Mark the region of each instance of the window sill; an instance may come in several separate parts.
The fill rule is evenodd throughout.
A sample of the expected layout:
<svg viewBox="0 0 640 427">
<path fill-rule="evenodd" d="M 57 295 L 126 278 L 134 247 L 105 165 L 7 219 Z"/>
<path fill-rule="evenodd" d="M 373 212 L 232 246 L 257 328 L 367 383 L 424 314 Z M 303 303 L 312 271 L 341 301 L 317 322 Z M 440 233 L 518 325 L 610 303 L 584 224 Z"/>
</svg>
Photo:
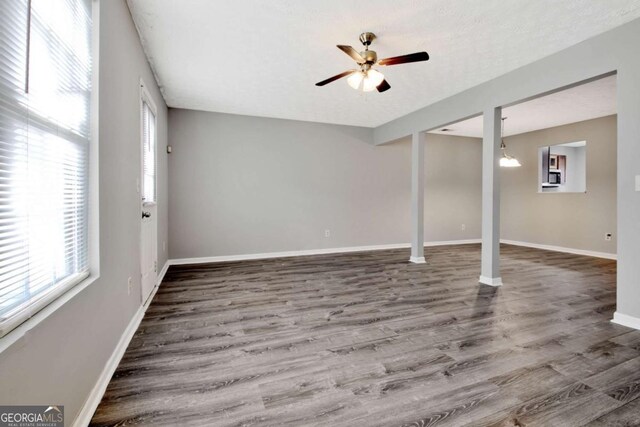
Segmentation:
<svg viewBox="0 0 640 427">
<path fill-rule="evenodd" d="M 91 274 L 74 285 L 70 285 L 68 289 L 62 291 L 62 293 L 53 299 L 29 318 L 18 325 L 8 332 L 4 336 L 0 338 L 0 354 L 24 337 L 33 329 L 85 289 L 97 280 L 100 276 Z"/>
</svg>

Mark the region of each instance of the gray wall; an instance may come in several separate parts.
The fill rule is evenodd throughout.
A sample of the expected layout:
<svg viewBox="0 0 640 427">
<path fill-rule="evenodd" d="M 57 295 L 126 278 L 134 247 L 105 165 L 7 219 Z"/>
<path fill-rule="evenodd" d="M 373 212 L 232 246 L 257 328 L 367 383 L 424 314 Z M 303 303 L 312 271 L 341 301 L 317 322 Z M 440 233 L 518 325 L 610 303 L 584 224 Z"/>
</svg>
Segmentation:
<svg viewBox="0 0 640 427">
<path fill-rule="evenodd" d="M 502 238 L 519 241 L 616 254 L 616 115 L 542 130 L 505 138 L 509 153 L 522 162 L 521 168 L 502 169 L 501 232 Z M 586 140 L 586 171 L 587 193 L 539 193 L 537 185 L 538 179 L 538 153 L 539 147 L 582 140 Z M 605 241 L 604 236 L 608 231 L 614 235 L 612 241 Z"/>
<path fill-rule="evenodd" d="M 169 156 L 170 175 L 170 235 L 172 259 L 251 254 L 341 247 L 406 243 L 410 240 L 409 216 L 410 194 L 410 139 L 403 139 L 395 144 L 373 147 L 368 142 L 370 129 L 175 109 L 169 109 L 169 139 L 175 151 Z M 502 238 L 512 240 L 615 254 L 616 210 L 616 117 L 604 118 L 538 131 L 507 138 L 509 152 L 520 159 L 524 166 L 516 169 L 502 169 Z M 479 139 L 427 134 L 425 153 L 425 242 L 476 239 L 480 237 L 481 189 L 481 143 Z M 537 151 L 540 146 L 587 140 L 588 193 L 584 194 L 539 194 L 537 190 Z M 615 234 L 612 241 L 604 241 L 606 231 Z M 324 238 L 324 229 L 331 229 L 331 237 Z"/>
<path fill-rule="evenodd" d="M 100 1 L 100 72 L 99 196 L 100 240 L 100 277 L 0 354 L 0 404 L 37 404 L 56 403 L 64 405 L 67 425 L 71 425 L 88 396 L 125 329 L 141 304 L 139 247 L 140 221 L 140 208 L 136 185 L 140 166 L 139 79 L 144 79 L 158 107 L 158 142 L 159 148 L 158 169 L 159 265 L 164 265 L 168 254 L 162 252 L 162 242 L 167 240 L 167 160 L 162 147 L 166 146 L 167 128 L 167 109 L 155 83 L 124 0 Z M 130 275 L 135 280 L 131 295 L 127 295 L 127 279 Z"/>
<path fill-rule="evenodd" d="M 169 110 L 169 139 L 174 151 L 169 157 L 170 176 L 170 224 L 171 258 L 189 258 L 402 243 L 410 242 L 409 214 L 410 198 L 410 140 L 384 147 L 370 145 L 372 129 L 174 109 Z M 425 240 L 432 241 L 478 238 L 480 234 L 480 165 L 481 147 L 478 139 L 428 135 L 426 151 L 426 163 Z M 331 237 L 323 237 L 326 229 L 330 229 Z"/>
<path fill-rule="evenodd" d="M 427 134 L 425 150 L 425 201 L 424 218 L 425 242 L 473 239 L 479 239 L 481 235 L 482 179 L 482 144 L 481 139 L 432 134 Z M 428 248 L 425 255 L 428 259 Z M 466 230 L 461 230 L 463 224 Z"/>
</svg>

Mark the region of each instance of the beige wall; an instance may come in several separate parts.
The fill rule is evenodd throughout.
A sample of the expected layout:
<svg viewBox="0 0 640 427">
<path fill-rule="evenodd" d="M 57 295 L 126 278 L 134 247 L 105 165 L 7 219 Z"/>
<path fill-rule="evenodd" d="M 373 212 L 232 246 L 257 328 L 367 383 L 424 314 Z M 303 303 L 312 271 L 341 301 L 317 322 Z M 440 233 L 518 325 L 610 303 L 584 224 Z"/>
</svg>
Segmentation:
<svg viewBox="0 0 640 427">
<path fill-rule="evenodd" d="M 521 160 L 522 168 L 502 169 L 501 233 L 504 239 L 592 251 L 610 253 L 616 253 L 616 115 L 513 136 L 505 139 L 509 153 Z M 586 193 L 539 193 L 537 188 L 538 170 L 538 160 L 537 155 L 539 147 L 582 140 L 586 140 Z M 604 237 L 609 232 L 614 235 L 612 241 L 605 241 Z"/>
</svg>

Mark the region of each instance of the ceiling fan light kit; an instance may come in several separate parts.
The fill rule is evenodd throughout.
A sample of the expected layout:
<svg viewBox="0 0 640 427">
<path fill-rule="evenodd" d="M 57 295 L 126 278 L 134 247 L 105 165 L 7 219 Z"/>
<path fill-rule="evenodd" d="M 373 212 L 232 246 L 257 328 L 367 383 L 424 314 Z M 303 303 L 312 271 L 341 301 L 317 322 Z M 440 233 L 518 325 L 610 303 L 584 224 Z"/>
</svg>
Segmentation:
<svg viewBox="0 0 640 427">
<path fill-rule="evenodd" d="M 346 82 L 354 89 L 369 92 L 375 90 L 379 92 L 384 92 L 391 87 L 382 73 L 372 68 L 374 65 L 383 66 L 397 65 L 406 63 L 426 61 L 430 58 L 427 52 L 419 52 L 411 54 L 388 58 L 378 61 L 376 52 L 368 48 L 376 38 L 375 34 L 369 32 L 365 32 L 360 35 L 359 39 L 366 49 L 361 52 L 357 52 L 353 47 L 345 45 L 337 45 L 338 48 L 355 60 L 358 65 L 359 69 L 349 70 L 317 83 L 316 86 L 322 86 L 344 77 L 348 77 Z"/>
<path fill-rule="evenodd" d="M 350 75 L 347 79 L 348 84 L 354 89 L 358 90 L 364 78 L 364 73 L 362 72 L 355 72 Z"/>
<path fill-rule="evenodd" d="M 367 72 L 362 71 L 356 72 L 352 74 L 348 77 L 347 82 L 352 88 L 357 90 L 360 89 L 360 85 L 362 84 L 362 90 L 365 92 L 369 92 L 374 90 L 383 82 L 384 78 L 383 74 L 373 69 L 369 69 Z"/>
</svg>

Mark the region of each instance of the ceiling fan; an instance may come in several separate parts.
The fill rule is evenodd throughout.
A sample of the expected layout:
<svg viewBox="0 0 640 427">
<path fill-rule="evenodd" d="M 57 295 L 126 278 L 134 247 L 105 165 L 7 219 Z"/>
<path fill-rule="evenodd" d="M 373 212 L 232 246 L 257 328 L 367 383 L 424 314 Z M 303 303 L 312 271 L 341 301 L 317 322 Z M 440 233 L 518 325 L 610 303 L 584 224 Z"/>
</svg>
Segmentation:
<svg viewBox="0 0 640 427">
<path fill-rule="evenodd" d="M 426 61 L 430 58 L 427 52 L 420 52 L 399 56 L 382 59 L 378 61 L 376 52 L 368 48 L 376 37 L 372 32 L 363 32 L 359 38 L 360 42 L 365 46 L 365 50 L 361 52 L 357 52 L 353 47 L 345 45 L 337 45 L 338 48 L 355 60 L 360 69 L 351 69 L 319 82 L 315 86 L 323 86 L 336 80 L 349 76 L 347 80 L 349 85 L 356 90 L 361 89 L 366 92 L 372 91 L 375 89 L 379 92 L 384 92 L 391 87 L 385 79 L 383 74 L 372 68 L 374 65 L 383 66 L 395 65 L 414 62 Z"/>
</svg>

